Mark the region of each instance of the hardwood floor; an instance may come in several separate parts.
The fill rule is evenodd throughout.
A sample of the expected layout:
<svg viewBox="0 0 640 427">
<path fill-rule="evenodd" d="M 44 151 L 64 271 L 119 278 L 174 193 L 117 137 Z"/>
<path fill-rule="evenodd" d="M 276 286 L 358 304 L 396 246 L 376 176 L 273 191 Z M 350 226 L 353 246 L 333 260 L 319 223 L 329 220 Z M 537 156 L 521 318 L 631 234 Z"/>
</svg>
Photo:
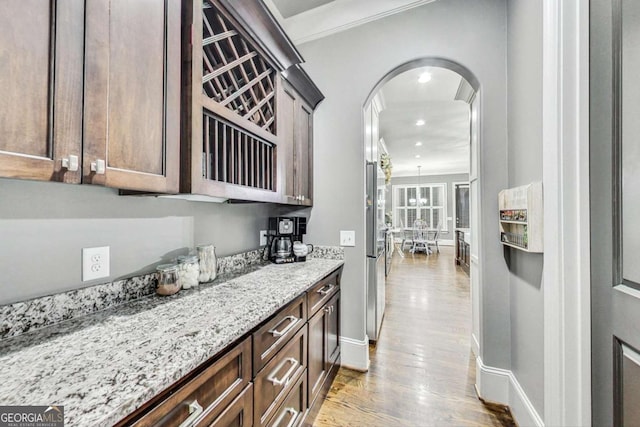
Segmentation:
<svg viewBox="0 0 640 427">
<path fill-rule="evenodd" d="M 470 349 L 471 307 L 470 302 L 469 279 L 453 261 L 453 247 L 444 247 L 440 254 L 430 255 L 406 253 L 405 259 L 394 254 L 392 270 L 387 279 L 387 305 L 380 336 L 377 345 L 370 345 L 370 370 L 366 373 L 341 368 L 315 421 L 315 426 L 515 426 L 509 413 L 498 407 L 491 409 L 478 400 L 475 391 L 475 362 Z"/>
</svg>

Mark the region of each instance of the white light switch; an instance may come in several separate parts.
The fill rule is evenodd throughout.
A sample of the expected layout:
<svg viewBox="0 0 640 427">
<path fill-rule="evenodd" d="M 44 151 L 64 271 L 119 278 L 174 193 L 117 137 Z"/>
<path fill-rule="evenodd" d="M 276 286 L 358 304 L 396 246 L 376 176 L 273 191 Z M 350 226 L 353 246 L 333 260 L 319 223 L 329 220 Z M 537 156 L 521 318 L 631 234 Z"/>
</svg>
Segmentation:
<svg viewBox="0 0 640 427">
<path fill-rule="evenodd" d="M 343 246 L 355 246 L 355 231 L 349 231 L 341 230 L 340 233 L 340 245 Z"/>
<path fill-rule="evenodd" d="M 110 274 L 110 255 L 109 246 L 104 246 L 106 247 L 83 248 L 82 253 L 82 261 L 83 267 L 82 280 L 86 281 L 108 277 Z"/>
</svg>

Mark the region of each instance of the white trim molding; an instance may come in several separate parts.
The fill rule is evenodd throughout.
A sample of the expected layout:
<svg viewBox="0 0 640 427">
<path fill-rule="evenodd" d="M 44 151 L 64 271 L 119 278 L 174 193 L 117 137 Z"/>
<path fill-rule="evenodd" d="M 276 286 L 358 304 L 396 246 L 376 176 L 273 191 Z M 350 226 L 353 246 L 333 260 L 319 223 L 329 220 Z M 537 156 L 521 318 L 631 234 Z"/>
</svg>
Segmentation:
<svg viewBox="0 0 640 427">
<path fill-rule="evenodd" d="M 544 422 L 538 413 L 514 375 L 511 371 L 492 367 L 484 365 L 480 356 L 476 357 L 476 392 L 481 399 L 488 402 L 508 405 L 516 423 L 521 426 L 529 426 L 544 427 Z"/>
<path fill-rule="evenodd" d="M 296 45 L 298 45 L 334 34 L 380 19 L 430 3 L 436 0 L 352 0 L 347 2 L 332 2 L 286 19 L 281 20 L 282 25 Z M 272 0 L 267 0 L 267 5 L 272 11 L 277 10 Z M 280 18 L 283 16 L 278 12 L 275 17 Z"/>
<path fill-rule="evenodd" d="M 363 372 L 369 371 L 369 342 L 368 337 L 365 336 L 365 340 L 363 341 L 342 336 L 340 337 L 341 351 L 341 366 L 347 368 Z"/>
<path fill-rule="evenodd" d="M 589 6 L 588 2 L 543 0 L 543 178 L 544 210 L 544 269 L 543 274 L 544 302 L 544 417 L 546 424 L 551 426 L 572 425 L 586 426 L 591 425 L 590 302 L 589 157 Z"/>
</svg>

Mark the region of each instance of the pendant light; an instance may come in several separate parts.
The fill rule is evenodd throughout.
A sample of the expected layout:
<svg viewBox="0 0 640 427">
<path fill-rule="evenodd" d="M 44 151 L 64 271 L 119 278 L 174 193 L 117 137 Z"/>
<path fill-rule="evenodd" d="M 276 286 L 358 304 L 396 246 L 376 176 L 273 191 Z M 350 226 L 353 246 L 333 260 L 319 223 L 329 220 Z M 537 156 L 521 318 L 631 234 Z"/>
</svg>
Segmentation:
<svg viewBox="0 0 640 427">
<path fill-rule="evenodd" d="M 418 165 L 418 173 L 417 190 L 417 194 L 418 206 L 422 206 L 426 205 L 427 199 L 422 197 L 421 192 L 421 165 Z"/>
</svg>

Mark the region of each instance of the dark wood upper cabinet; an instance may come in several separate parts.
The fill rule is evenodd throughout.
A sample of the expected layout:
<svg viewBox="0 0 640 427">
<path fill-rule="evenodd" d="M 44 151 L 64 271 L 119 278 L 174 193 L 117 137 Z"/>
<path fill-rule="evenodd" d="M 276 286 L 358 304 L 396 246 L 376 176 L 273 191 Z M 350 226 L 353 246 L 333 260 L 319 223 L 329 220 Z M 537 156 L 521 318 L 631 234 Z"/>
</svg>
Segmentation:
<svg viewBox="0 0 640 427">
<path fill-rule="evenodd" d="M 181 192 L 231 199 L 310 205 L 312 196 L 312 110 L 323 96 L 298 65 L 302 59 L 282 30 L 261 2 L 249 1 L 206 0 L 202 2 L 185 1 L 186 19 L 183 49 L 185 53 L 183 74 L 186 95 L 183 106 L 183 131 Z M 284 82 L 281 75 L 291 75 L 291 82 Z"/>
<path fill-rule="evenodd" d="M 180 125 L 181 3 L 174 0 L 91 0 L 86 4 L 84 141 L 83 182 L 124 189 L 170 193 L 177 193 L 179 185 Z"/>
<path fill-rule="evenodd" d="M 59 181 L 73 183 L 80 182 L 81 175 L 79 169 L 73 166 L 81 161 L 82 123 L 82 84 L 83 62 L 84 0 L 63 0 L 53 1 L 31 0 L 2 0 L 0 4 L 0 115 L 0 177 Z M 68 160 L 67 167 L 63 167 L 63 159 Z"/>
<path fill-rule="evenodd" d="M 293 204 L 297 204 L 297 183 L 295 182 L 294 167 L 296 136 L 295 116 L 297 109 L 298 97 L 295 91 L 285 82 L 281 82 L 278 103 L 279 157 L 280 162 L 279 175 L 279 184 L 285 203 Z"/>
<path fill-rule="evenodd" d="M 281 85 L 279 104 L 279 131 L 281 151 L 285 151 L 280 169 L 283 192 L 285 203 L 309 206 L 313 205 L 313 113 L 316 105 L 325 98 L 304 71 L 297 65 L 287 70 L 283 75 L 284 79 Z"/>
<path fill-rule="evenodd" d="M 239 15 L 233 4 L 226 5 L 216 0 L 184 2 L 186 15 L 184 45 L 185 58 L 183 74 L 185 91 L 183 110 L 183 140 L 182 149 L 181 192 L 232 199 L 272 202 L 278 202 L 282 199 L 277 189 L 278 142 L 276 124 L 276 96 L 279 70 L 267 54 L 249 35 L 237 19 Z"/>
<path fill-rule="evenodd" d="M 294 152 L 294 171 L 299 197 L 300 204 L 309 206 L 312 205 L 313 189 L 313 110 L 304 102 L 299 102 L 295 117 L 296 133 L 296 142 Z"/>
<path fill-rule="evenodd" d="M 312 205 L 313 183 L 313 129 L 312 125 L 313 115 L 313 110 L 286 81 L 282 81 L 279 96 L 279 115 L 278 119 L 280 164 L 279 175 L 284 204 Z"/>
<path fill-rule="evenodd" d="M 313 110 L 324 97 L 299 65 L 303 59 L 261 0 L 4 0 L 0 2 L 0 118 L 0 177 L 94 184 L 122 189 L 124 193 L 183 193 L 238 200 L 311 205 L 313 198 Z"/>
</svg>

